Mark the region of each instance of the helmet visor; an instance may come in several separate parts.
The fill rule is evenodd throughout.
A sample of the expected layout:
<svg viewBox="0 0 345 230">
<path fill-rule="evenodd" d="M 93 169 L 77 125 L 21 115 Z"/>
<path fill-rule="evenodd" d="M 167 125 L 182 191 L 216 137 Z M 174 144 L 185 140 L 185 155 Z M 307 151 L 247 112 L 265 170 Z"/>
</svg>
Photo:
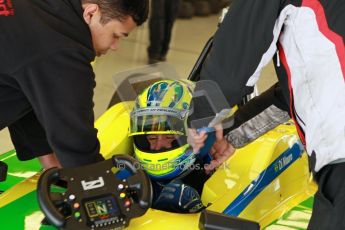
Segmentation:
<svg viewBox="0 0 345 230">
<path fill-rule="evenodd" d="M 188 110 L 179 110 L 170 108 L 152 107 L 149 108 L 140 109 L 132 111 L 131 116 L 130 135 L 155 134 L 171 134 L 186 135 L 186 128 L 185 120 Z"/>
</svg>

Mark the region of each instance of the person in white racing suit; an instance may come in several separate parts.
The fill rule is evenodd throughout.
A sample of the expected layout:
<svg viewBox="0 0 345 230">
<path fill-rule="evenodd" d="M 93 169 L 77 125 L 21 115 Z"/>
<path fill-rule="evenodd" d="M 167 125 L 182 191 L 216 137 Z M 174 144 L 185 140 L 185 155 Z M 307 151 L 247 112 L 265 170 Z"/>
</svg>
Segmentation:
<svg viewBox="0 0 345 230">
<path fill-rule="evenodd" d="M 345 2 L 341 0 L 297 0 L 291 1 L 235 0 L 221 25 L 214 36 L 213 48 L 201 72 L 200 80 L 213 80 L 218 84 L 231 106 L 238 104 L 243 96 L 251 92 L 260 75 L 262 68 L 273 58 L 280 86 L 289 108 L 290 115 L 294 120 L 300 137 L 309 155 L 311 169 L 318 184 L 318 190 L 315 196 L 312 216 L 308 228 L 313 229 L 345 229 L 345 221 L 343 217 L 345 210 L 345 143 L 345 48 L 344 44 L 345 26 Z M 204 109 L 200 104 L 194 103 L 194 117 Z M 203 143 L 191 142 L 196 149 Z"/>
</svg>

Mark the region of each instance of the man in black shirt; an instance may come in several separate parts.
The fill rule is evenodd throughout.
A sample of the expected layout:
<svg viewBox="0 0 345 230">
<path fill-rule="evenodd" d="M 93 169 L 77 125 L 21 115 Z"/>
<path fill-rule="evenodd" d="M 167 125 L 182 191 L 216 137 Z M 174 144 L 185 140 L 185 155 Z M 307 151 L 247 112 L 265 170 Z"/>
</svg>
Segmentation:
<svg viewBox="0 0 345 230">
<path fill-rule="evenodd" d="M 135 27 L 140 25 L 147 19 L 148 11 L 148 0 L 29 0 L 25 1 L 5 0 L 0 7 L 0 41 L 2 49 L 0 57 L 0 130 L 8 126 L 19 160 L 27 160 L 38 156 L 44 168 L 56 166 L 70 167 L 92 163 L 102 159 L 99 142 L 97 138 L 97 131 L 94 127 L 93 103 L 92 98 L 95 85 L 94 73 L 90 64 L 95 57 L 106 53 L 108 49 L 116 50 L 120 39 L 127 36 Z"/>
</svg>

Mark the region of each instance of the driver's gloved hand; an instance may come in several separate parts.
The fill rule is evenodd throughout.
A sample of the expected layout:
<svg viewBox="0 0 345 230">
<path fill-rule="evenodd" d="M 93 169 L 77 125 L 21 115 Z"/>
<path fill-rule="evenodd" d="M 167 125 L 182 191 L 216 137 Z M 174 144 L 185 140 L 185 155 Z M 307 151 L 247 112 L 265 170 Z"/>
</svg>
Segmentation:
<svg viewBox="0 0 345 230">
<path fill-rule="evenodd" d="M 166 211 L 182 213 L 192 213 L 201 211 L 204 207 L 202 203 L 199 195 L 197 191 L 192 187 L 188 185 L 184 184 L 179 180 L 174 180 L 164 186 L 156 201 L 153 204 L 153 208 Z"/>
</svg>

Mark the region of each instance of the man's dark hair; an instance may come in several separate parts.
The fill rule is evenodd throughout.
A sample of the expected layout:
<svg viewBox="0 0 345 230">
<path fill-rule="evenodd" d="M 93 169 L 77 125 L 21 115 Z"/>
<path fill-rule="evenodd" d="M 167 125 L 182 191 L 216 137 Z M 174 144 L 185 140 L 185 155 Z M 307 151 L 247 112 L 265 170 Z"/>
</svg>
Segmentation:
<svg viewBox="0 0 345 230">
<path fill-rule="evenodd" d="M 91 3 L 96 4 L 100 7 L 101 17 L 100 23 L 105 24 L 111 20 L 116 19 L 121 21 L 125 20 L 130 15 L 138 26 L 142 24 L 147 20 L 149 7 L 149 0 L 82 0 L 82 3 Z"/>
</svg>

